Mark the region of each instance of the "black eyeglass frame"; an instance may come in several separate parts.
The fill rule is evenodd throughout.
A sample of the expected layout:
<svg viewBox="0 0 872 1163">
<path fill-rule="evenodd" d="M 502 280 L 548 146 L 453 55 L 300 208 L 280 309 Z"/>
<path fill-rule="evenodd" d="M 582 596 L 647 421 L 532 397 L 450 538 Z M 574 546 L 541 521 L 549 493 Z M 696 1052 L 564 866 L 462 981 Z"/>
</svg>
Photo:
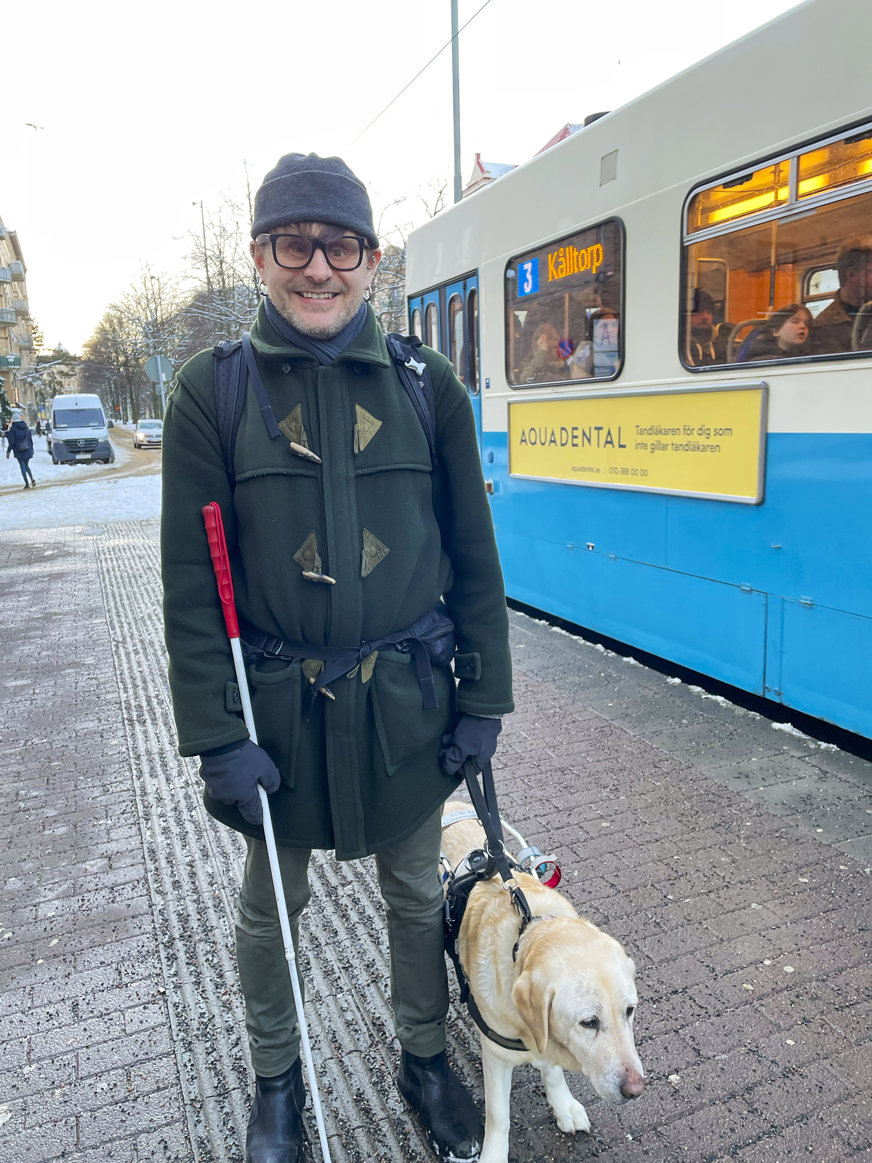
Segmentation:
<svg viewBox="0 0 872 1163">
<path fill-rule="evenodd" d="M 329 267 L 333 270 L 346 273 L 358 269 L 362 263 L 364 251 L 368 245 L 365 236 L 349 233 L 343 233 L 327 239 L 315 239 L 297 233 L 279 232 L 280 233 L 259 234 L 255 240 L 258 244 L 263 245 L 268 239 L 271 245 L 274 261 L 280 268 L 290 270 L 305 270 L 311 263 L 318 248 L 321 250 Z M 302 239 L 311 245 L 312 249 L 309 259 L 303 265 L 290 267 L 278 260 L 276 245 L 276 240 L 284 237 Z M 351 267 L 336 267 L 331 261 L 326 248 L 339 238 L 346 239 L 353 239 L 359 243 L 359 256 L 357 262 Z"/>
</svg>

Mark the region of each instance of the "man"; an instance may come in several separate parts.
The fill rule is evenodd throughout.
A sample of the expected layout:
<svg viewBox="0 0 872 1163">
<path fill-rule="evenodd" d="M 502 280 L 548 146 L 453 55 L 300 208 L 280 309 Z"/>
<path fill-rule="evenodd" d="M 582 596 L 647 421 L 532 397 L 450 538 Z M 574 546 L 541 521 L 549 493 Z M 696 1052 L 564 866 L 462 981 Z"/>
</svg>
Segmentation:
<svg viewBox="0 0 872 1163">
<path fill-rule="evenodd" d="M 872 235 L 864 235 L 848 239 L 843 244 L 837 258 L 837 271 L 840 285 L 837 297 L 816 317 L 812 334 L 812 349 L 816 354 L 847 352 L 854 350 L 852 336 L 855 319 L 861 306 L 872 299 Z M 858 349 L 866 349 L 869 345 L 869 330 L 863 329 L 865 333 L 858 337 Z"/>
<path fill-rule="evenodd" d="M 6 433 L 8 444 L 6 454 L 7 460 L 12 453 L 17 460 L 24 483 L 23 488 L 27 489 L 36 485 L 30 466 L 30 462 L 34 451 L 32 434 L 21 410 L 13 409 L 11 423 Z"/>
<path fill-rule="evenodd" d="M 711 295 L 701 288 L 694 288 L 690 311 L 686 317 L 686 339 L 688 350 L 688 362 L 694 366 L 709 366 L 718 361 L 714 345 L 714 328 L 713 324 L 715 311 L 714 301 Z"/>
<path fill-rule="evenodd" d="M 448 1000 L 438 876 L 442 805 L 456 787 L 466 759 L 482 765 L 494 754 L 501 715 L 512 710 L 510 661 L 503 587 L 468 397 L 443 357 L 424 348 L 436 402 L 436 461 L 366 299 L 380 257 L 367 190 L 341 159 L 289 153 L 266 177 L 256 196 L 251 251 L 266 294 L 250 334 L 278 436 L 271 438 L 257 394 L 249 381 L 229 480 L 216 422 L 213 355 L 203 351 L 181 369 L 169 400 L 163 434 L 164 507 L 162 525 L 165 625 L 181 755 L 200 755 L 206 810 L 245 835 L 248 849 L 237 917 L 237 954 L 256 1084 L 247 1137 L 247 1163 L 296 1163 L 302 1156 L 299 1038 L 263 841 L 257 783 L 268 791 L 293 931 L 309 898 L 307 867 L 311 848 L 334 849 L 339 860 L 374 854 L 387 913 L 395 1029 L 401 1048 L 399 1086 L 440 1158 L 476 1159 L 482 1132 L 475 1106 L 445 1060 L 445 1022 Z M 452 618 L 456 643 L 455 678 L 444 666 L 431 666 L 439 705 L 424 697 L 415 654 L 384 646 L 327 683 L 331 698 L 319 693 L 324 647 L 358 647 L 397 634 L 434 607 Z M 213 500 L 223 513 L 260 746 L 250 740 L 234 700 L 231 662 L 201 519 L 201 507 Z"/>
</svg>

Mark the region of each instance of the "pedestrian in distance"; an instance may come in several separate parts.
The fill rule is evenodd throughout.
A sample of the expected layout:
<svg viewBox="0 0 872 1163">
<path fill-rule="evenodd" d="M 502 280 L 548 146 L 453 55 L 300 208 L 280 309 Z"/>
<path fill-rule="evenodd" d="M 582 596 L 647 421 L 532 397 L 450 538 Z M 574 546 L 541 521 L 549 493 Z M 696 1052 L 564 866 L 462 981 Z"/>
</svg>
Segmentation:
<svg viewBox="0 0 872 1163">
<path fill-rule="evenodd" d="M 400 1046 L 399 1087 L 440 1159 L 477 1159 L 483 1130 L 476 1106 L 445 1058 L 447 985 L 439 863 L 442 806 L 462 779 L 464 763 L 480 769 L 494 754 L 503 715 L 513 710 L 507 616 L 502 579 L 469 398 L 443 355 L 422 346 L 435 400 L 435 453 L 367 300 L 380 256 L 367 189 L 341 159 L 287 153 L 266 176 L 255 197 L 251 252 L 264 294 L 249 336 L 259 382 L 249 376 L 230 456 L 217 406 L 215 358 L 206 350 L 181 367 L 170 395 L 163 427 L 162 561 L 166 644 L 180 754 L 199 757 L 205 807 L 212 816 L 245 836 L 247 851 L 236 921 L 236 947 L 256 1089 L 246 1139 L 246 1163 L 299 1163 L 303 1149 L 300 1041 L 264 844 L 258 783 L 268 794 L 293 937 L 309 895 L 308 868 L 311 849 L 327 849 L 344 861 L 373 854 L 386 910 L 395 1032 Z M 211 501 L 223 514 L 258 743 L 251 741 L 239 711 L 230 652 L 200 515 Z M 424 652 L 414 639 L 423 624 L 437 625 L 448 635 L 449 650 Z"/>
<path fill-rule="evenodd" d="M 24 482 L 24 488 L 28 489 L 36 484 L 30 466 L 30 461 L 33 455 L 33 437 L 21 411 L 13 410 L 11 423 L 7 431 L 7 449 L 6 454 L 7 460 L 13 452 L 18 463 Z"/>
</svg>

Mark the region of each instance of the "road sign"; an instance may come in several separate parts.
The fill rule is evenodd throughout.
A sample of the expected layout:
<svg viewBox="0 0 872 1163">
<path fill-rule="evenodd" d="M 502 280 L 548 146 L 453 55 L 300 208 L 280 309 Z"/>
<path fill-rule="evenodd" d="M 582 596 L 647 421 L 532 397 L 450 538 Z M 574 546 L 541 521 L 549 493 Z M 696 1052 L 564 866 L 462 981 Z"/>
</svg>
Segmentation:
<svg viewBox="0 0 872 1163">
<path fill-rule="evenodd" d="M 171 378 L 173 374 L 173 366 L 169 359 L 162 355 L 154 355 L 147 360 L 145 366 L 145 373 L 149 380 L 154 383 L 160 383 Z"/>
</svg>

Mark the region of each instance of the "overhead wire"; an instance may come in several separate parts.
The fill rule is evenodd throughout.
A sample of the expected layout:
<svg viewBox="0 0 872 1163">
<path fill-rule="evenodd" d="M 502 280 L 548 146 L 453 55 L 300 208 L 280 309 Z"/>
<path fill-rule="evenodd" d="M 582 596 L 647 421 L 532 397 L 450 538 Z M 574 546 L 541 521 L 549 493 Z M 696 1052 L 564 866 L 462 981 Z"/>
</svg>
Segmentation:
<svg viewBox="0 0 872 1163">
<path fill-rule="evenodd" d="M 437 52 L 391 100 L 360 132 L 348 145 L 354 145 L 412 85 L 438 58 L 483 10 L 490 4 L 492 0 L 486 0 L 481 6 Z"/>
</svg>

